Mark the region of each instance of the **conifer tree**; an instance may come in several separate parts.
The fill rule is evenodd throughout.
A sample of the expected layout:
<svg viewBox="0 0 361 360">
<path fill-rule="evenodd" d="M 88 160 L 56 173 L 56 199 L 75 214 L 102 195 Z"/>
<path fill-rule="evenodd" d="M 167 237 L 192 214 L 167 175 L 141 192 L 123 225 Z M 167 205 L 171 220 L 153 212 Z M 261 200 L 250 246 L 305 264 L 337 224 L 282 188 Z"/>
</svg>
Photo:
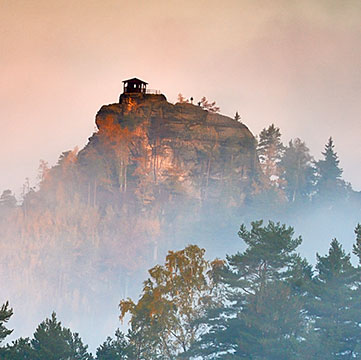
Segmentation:
<svg viewBox="0 0 361 360">
<path fill-rule="evenodd" d="M 115 338 L 108 337 L 104 343 L 98 347 L 96 354 L 96 360 L 124 360 L 129 358 L 128 356 L 130 352 L 129 345 L 127 340 L 122 332 L 118 328 L 115 334 Z"/>
<path fill-rule="evenodd" d="M 74 333 L 74 334 L 68 329 L 62 327 L 61 322 L 57 322 L 56 313 L 52 313 L 51 319 L 47 319 L 38 326 L 34 334 L 34 338 L 31 342 L 37 360 L 66 360 L 70 359 L 77 360 L 91 360 L 92 356 L 87 351 L 87 346 L 84 346 L 78 334 Z"/>
<path fill-rule="evenodd" d="M 1 306 L 0 311 L 0 345 L 2 342 L 6 337 L 12 333 L 12 330 L 7 329 L 5 325 L 13 314 L 13 310 L 9 307 L 9 303 L 7 302 Z M 4 358 L 6 352 L 5 348 L 0 347 L 0 358 Z"/>
<path fill-rule="evenodd" d="M 10 335 L 12 332 L 12 330 L 7 329 L 5 326 L 5 325 L 11 317 L 13 314 L 13 309 L 9 307 L 9 303 L 7 302 L 1 306 L 0 311 L 0 343 L 4 340 L 6 336 Z"/>
<path fill-rule="evenodd" d="M 222 281 L 228 289 L 226 300 L 223 307 L 209 311 L 204 324 L 209 330 L 192 349 L 192 355 L 202 356 L 202 358 L 247 359 L 284 359 L 297 358 L 297 340 L 303 330 L 302 305 L 299 294 L 295 289 L 299 287 L 298 271 L 293 271 L 294 266 L 298 263 L 298 268 L 308 268 L 304 262 L 299 258 L 295 251 L 301 242 L 301 238 L 293 238 L 293 228 L 271 222 L 264 227 L 262 221 L 252 222 L 252 228 L 248 231 L 243 224 L 238 235 L 247 245 L 246 251 L 227 257 L 227 263 L 221 274 Z"/>
<path fill-rule="evenodd" d="M 354 231 L 356 235 L 356 242 L 353 246 L 353 254 L 354 254 L 358 257 L 360 265 L 361 263 L 361 225 L 359 222 L 356 227 Z"/>
<path fill-rule="evenodd" d="M 281 160 L 284 149 L 284 147 L 281 141 L 281 136 L 280 129 L 271 124 L 268 128 L 264 128 L 259 135 L 259 139 L 257 149 L 258 156 L 264 173 L 269 180 L 275 185 L 279 186 L 279 178 L 281 174 L 279 163 Z"/>
<path fill-rule="evenodd" d="M 36 355 L 32 347 L 31 348 L 31 343 L 29 338 L 20 338 L 14 341 L 13 341 L 11 345 L 7 345 L 6 350 L 5 348 L 4 359 L 7 360 L 37 360 Z"/>
<path fill-rule="evenodd" d="M 314 169 L 312 165 L 312 157 L 309 153 L 309 150 L 304 142 L 297 138 L 290 141 L 287 147 L 286 147 L 280 163 L 282 173 L 281 177 L 283 181 L 282 186 L 289 201 L 293 203 L 297 201 L 304 201 L 309 200 L 313 190 L 315 178 L 314 173 Z"/>
<path fill-rule="evenodd" d="M 241 122 L 241 117 L 238 112 L 237 110 L 234 117 L 234 119 L 235 121 L 240 122 Z"/>
<path fill-rule="evenodd" d="M 316 186 L 318 195 L 322 200 L 333 200 L 339 196 L 344 194 L 345 188 L 345 184 L 341 177 L 343 170 L 339 166 L 339 161 L 338 156 L 334 149 L 335 145 L 331 136 L 328 141 L 322 154 L 324 158 L 320 160 L 315 163 L 317 172 L 317 182 Z"/>
<path fill-rule="evenodd" d="M 357 273 L 350 260 L 350 255 L 346 254 L 339 242 L 333 238 L 327 256 L 321 256 L 317 254 L 317 261 L 316 268 L 318 273 L 314 280 L 313 293 L 313 299 L 309 304 L 309 314 L 312 318 L 314 322 L 314 331 L 317 337 L 319 346 L 318 347 L 317 359 L 348 359 L 357 358 L 361 355 L 359 346 L 361 341 L 360 337 L 361 315 L 359 308 L 357 285 Z"/>
</svg>

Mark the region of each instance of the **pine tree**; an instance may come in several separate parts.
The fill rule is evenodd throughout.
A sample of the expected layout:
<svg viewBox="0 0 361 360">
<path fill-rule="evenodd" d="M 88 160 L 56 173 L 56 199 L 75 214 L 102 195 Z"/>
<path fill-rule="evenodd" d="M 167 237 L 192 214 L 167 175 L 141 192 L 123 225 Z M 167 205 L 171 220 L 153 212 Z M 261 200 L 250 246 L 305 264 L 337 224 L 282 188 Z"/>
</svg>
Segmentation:
<svg viewBox="0 0 361 360">
<path fill-rule="evenodd" d="M 338 197 L 344 195 L 346 186 L 344 182 L 341 177 L 343 170 L 339 166 L 339 160 L 337 154 L 334 150 L 335 145 L 331 136 L 328 141 L 322 154 L 324 158 L 320 160 L 315 163 L 317 172 L 317 182 L 316 186 L 318 195 L 322 200 L 333 200 Z"/>
<path fill-rule="evenodd" d="M 210 111 L 208 112 L 216 113 L 220 111 L 220 107 L 217 106 L 215 101 L 211 102 L 208 101 L 206 97 L 203 96 L 198 104 L 205 110 Z"/>
<path fill-rule="evenodd" d="M 271 124 L 267 129 L 264 128 L 259 135 L 259 139 L 257 149 L 258 156 L 264 173 L 269 180 L 275 185 L 279 186 L 279 180 L 281 173 L 279 163 L 281 160 L 284 149 L 284 147 L 281 141 L 281 136 L 280 129 Z"/>
<path fill-rule="evenodd" d="M 357 274 L 356 276 L 357 285 L 353 299 L 353 309 L 356 309 L 356 320 L 359 316 L 359 309 L 361 309 L 361 224 L 357 224 L 357 225 L 354 231 L 356 235 L 356 240 L 354 245 L 353 246 L 353 253 L 357 256 L 359 261 L 359 265 L 356 270 Z M 354 350 L 354 353 L 357 354 L 361 355 L 361 339 L 357 344 Z"/>
<path fill-rule="evenodd" d="M 34 351 L 31 346 L 31 343 L 29 338 L 20 338 L 14 341 L 13 341 L 11 345 L 7 345 L 4 355 L 4 359 L 7 360 L 37 360 L 36 355 Z"/>
<path fill-rule="evenodd" d="M 6 324 L 13 314 L 13 310 L 9 307 L 9 303 L 7 302 L 1 306 L 0 311 L 0 344 L 6 337 L 12 333 L 12 330 L 7 329 L 5 325 Z M 6 349 L 0 347 L 0 358 L 4 358 L 4 357 L 6 353 Z"/>
<path fill-rule="evenodd" d="M 108 337 L 104 343 L 98 347 L 96 354 L 96 360 L 124 360 L 129 358 L 128 356 L 130 352 L 129 345 L 127 340 L 122 332 L 118 329 L 115 333 L 115 338 Z"/>
<path fill-rule="evenodd" d="M 245 359 L 285 359 L 296 358 L 298 339 L 303 330 L 303 322 L 302 313 L 303 303 L 299 291 L 294 290 L 300 288 L 297 270 L 293 271 L 294 264 L 298 264 L 298 269 L 307 267 L 294 252 L 301 242 L 301 238 L 293 238 L 293 228 L 271 222 L 266 226 L 262 226 L 262 221 L 253 222 L 250 232 L 243 224 L 238 235 L 247 244 L 246 251 L 227 257 L 227 264 L 221 275 L 224 284 L 228 290 L 226 300 L 223 307 L 209 311 L 204 324 L 209 330 L 193 348 L 192 354 L 204 358 Z"/>
<path fill-rule="evenodd" d="M 72 335 L 71 348 L 72 355 L 72 359 L 77 360 L 93 360 L 93 356 L 92 355 L 88 353 L 88 346 L 83 344 L 83 343 L 78 333 L 73 333 Z M 70 329 L 65 329 L 69 330 L 70 333 Z"/>
<path fill-rule="evenodd" d="M 8 330 L 5 326 L 5 323 L 9 321 L 9 320 L 13 314 L 13 309 L 9 307 L 9 303 L 7 302 L 1 306 L 0 311 L 0 343 L 4 340 L 6 336 L 10 335 L 12 332 L 12 330 Z"/>
<path fill-rule="evenodd" d="M 317 255 L 317 261 L 316 268 L 318 273 L 314 280 L 313 295 L 313 299 L 309 305 L 309 314 L 312 318 L 314 323 L 314 331 L 317 337 L 319 344 L 319 352 L 316 358 L 325 360 L 338 359 L 347 359 L 358 358 L 361 354 L 358 349 L 361 340 L 360 338 L 361 314 L 359 310 L 357 286 L 357 273 L 350 260 L 350 255 L 345 253 L 341 246 L 335 238 L 331 243 L 328 255 L 324 256 Z"/>
<path fill-rule="evenodd" d="M 291 140 L 285 150 L 280 163 L 282 173 L 281 177 L 283 181 L 282 186 L 289 201 L 293 203 L 297 201 L 304 201 L 309 200 L 313 190 L 315 178 L 314 171 L 312 164 L 312 157 L 309 153 L 309 150 L 305 144 L 298 137 L 295 140 Z"/>
<path fill-rule="evenodd" d="M 238 112 L 237 110 L 234 117 L 234 119 L 235 121 L 240 122 L 241 122 L 241 117 Z"/>
<path fill-rule="evenodd" d="M 52 313 L 51 319 L 47 319 L 38 326 L 34 334 L 34 338 L 31 342 L 37 360 L 66 360 L 70 359 L 79 360 L 91 360 L 92 356 L 87 353 L 87 346 L 83 345 L 83 344 L 77 333 L 73 333 L 68 329 L 62 327 L 61 322 L 57 322 L 56 313 Z"/>
<path fill-rule="evenodd" d="M 353 246 L 353 254 L 354 254 L 358 257 L 360 265 L 361 263 L 361 225 L 359 222 L 356 227 L 354 231 L 356 235 L 356 242 Z"/>
</svg>

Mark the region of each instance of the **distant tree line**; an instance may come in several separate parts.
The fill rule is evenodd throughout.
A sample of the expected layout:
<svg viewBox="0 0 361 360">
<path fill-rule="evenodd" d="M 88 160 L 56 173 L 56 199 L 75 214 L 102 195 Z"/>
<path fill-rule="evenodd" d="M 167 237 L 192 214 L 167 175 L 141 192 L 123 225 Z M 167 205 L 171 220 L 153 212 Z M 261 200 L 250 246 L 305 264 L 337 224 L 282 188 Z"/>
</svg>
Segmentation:
<svg viewBox="0 0 361 360">
<path fill-rule="evenodd" d="M 108 337 L 106 341 L 96 349 L 96 357 L 89 353 L 87 345 L 84 345 L 78 333 L 73 333 L 67 328 L 63 327 L 60 321 L 58 321 L 55 313 L 54 313 L 39 325 L 33 335 L 33 339 L 27 338 L 20 338 L 7 345 L 0 348 L 0 358 L 3 360 L 92 360 L 96 359 L 101 360 L 108 360 L 127 359 L 126 354 L 129 353 L 129 345 L 124 336 L 118 329 L 115 333 L 115 338 Z M 6 328 L 4 324 L 7 322 L 12 314 L 12 309 L 8 309 L 8 304 L 5 304 L 0 311 L 0 340 L 3 340 L 11 331 Z"/>
<path fill-rule="evenodd" d="M 339 164 L 339 160 L 332 137 L 329 138 L 322 153 L 322 158 L 317 161 L 313 159 L 305 142 L 298 138 L 290 141 L 286 147 L 282 142 L 280 129 L 273 124 L 261 131 L 258 137 L 257 151 L 262 170 L 265 176 L 265 180 L 263 189 L 263 193 L 273 192 L 280 202 L 283 200 L 289 203 L 298 205 L 309 202 L 326 203 L 331 204 L 341 200 L 345 202 L 354 195 L 350 184 L 345 182 L 342 178 L 343 171 Z"/>
<path fill-rule="evenodd" d="M 157 265 L 149 270 L 150 277 L 146 280 L 138 301 L 123 299 L 120 303 L 120 318 L 130 315 L 129 330 L 126 335 L 117 330 L 114 338 L 108 338 L 96 351 L 95 358 L 90 354 L 78 335 L 63 327 L 54 313 L 37 327 L 32 339 L 22 338 L 0 348 L 1 359 L 8 360 L 20 359 L 41 360 L 100 359 L 104 360 L 131 359 L 153 360 L 188 359 L 253 359 L 273 360 L 286 359 L 352 359 L 361 357 L 361 224 L 355 228 L 356 240 L 353 247 L 353 254 L 358 258 L 359 264 L 355 266 L 338 241 L 334 238 L 326 255 L 316 254 L 317 263 L 314 267 L 296 252 L 302 241 L 301 237 L 294 237 L 294 229 L 278 223 L 270 222 L 265 226 L 262 221 L 254 221 L 249 229 L 243 224 L 238 233 L 246 246 L 244 251 L 228 256 L 223 260 L 207 261 L 204 256 L 205 250 L 191 244 L 181 251 L 169 251 L 164 265 Z M 0 310 L 0 341 L 12 332 L 5 327 L 13 312 L 7 302 Z"/>
</svg>

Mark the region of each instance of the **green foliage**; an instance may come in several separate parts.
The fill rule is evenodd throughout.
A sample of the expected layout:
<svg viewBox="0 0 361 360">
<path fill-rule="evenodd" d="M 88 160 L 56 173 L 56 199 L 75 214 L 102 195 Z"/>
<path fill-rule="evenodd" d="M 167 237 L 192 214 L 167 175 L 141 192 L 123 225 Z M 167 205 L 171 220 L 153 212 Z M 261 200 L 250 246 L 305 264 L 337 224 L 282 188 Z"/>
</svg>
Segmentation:
<svg viewBox="0 0 361 360">
<path fill-rule="evenodd" d="M 98 347 L 96 354 L 96 360 L 122 360 L 129 359 L 128 355 L 131 353 L 128 342 L 123 333 L 118 329 L 115 333 L 115 338 L 108 337 L 104 343 Z"/>
<path fill-rule="evenodd" d="M 267 226 L 263 226 L 263 221 L 251 222 L 252 230 L 247 230 L 246 226 L 242 225 L 238 234 L 241 239 L 246 243 L 247 249 L 242 253 L 228 258 L 230 265 L 236 267 L 240 275 L 245 276 L 248 281 L 252 280 L 256 273 L 256 284 L 260 282 L 265 282 L 269 280 L 278 279 L 282 276 L 282 271 L 291 265 L 296 256 L 295 250 L 300 245 L 302 241 L 301 237 L 293 239 L 294 229 L 291 227 L 270 221 Z"/>
<path fill-rule="evenodd" d="M 284 151 L 284 147 L 281 141 L 281 136 L 280 129 L 271 124 L 268 128 L 264 128 L 259 135 L 257 151 L 259 158 L 263 171 L 267 178 L 269 180 L 277 186 L 279 186 L 279 179 L 281 172 L 279 165 Z"/>
<path fill-rule="evenodd" d="M 359 222 L 356 227 L 354 231 L 356 235 L 356 242 L 353 246 L 353 253 L 358 257 L 359 261 L 360 264 L 361 262 L 361 225 Z"/>
<path fill-rule="evenodd" d="M 317 172 L 317 182 L 316 186 L 318 195 L 320 199 L 330 201 L 328 200 L 333 200 L 345 194 L 346 186 L 344 182 L 341 177 L 343 170 L 339 166 L 339 160 L 337 154 L 334 150 L 334 144 L 331 136 L 328 141 L 322 154 L 324 158 L 320 160 L 315 163 Z"/>
<path fill-rule="evenodd" d="M 62 327 L 60 322 L 57 321 L 55 313 L 53 313 L 51 319 L 47 319 L 40 324 L 35 331 L 33 339 L 25 338 L 20 338 L 5 347 L 7 348 L 2 348 L 0 354 L 2 355 L 1 359 L 8 360 L 91 360 L 93 359 L 92 355 L 87 352 L 87 346 L 83 344 L 78 334 L 76 333 L 72 333 L 69 329 Z"/>
<path fill-rule="evenodd" d="M 8 321 L 13 314 L 13 309 L 9 307 L 9 303 L 7 302 L 1 306 L 0 311 L 0 343 L 4 340 L 6 336 L 10 335 L 12 332 L 12 330 L 10 330 L 5 327 L 5 323 L 8 322 Z"/>
<path fill-rule="evenodd" d="M 305 201 L 309 200 L 313 191 L 315 179 L 314 170 L 312 163 L 312 158 L 306 145 L 300 139 L 296 138 L 295 140 L 291 140 L 285 150 L 280 163 L 282 169 L 282 173 L 281 177 L 283 181 L 282 186 L 285 192 L 289 202 Z"/>
<path fill-rule="evenodd" d="M 318 358 L 327 360 L 332 359 L 345 359 L 358 358 L 361 354 L 359 350 L 361 341 L 360 336 L 361 317 L 360 306 L 360 284 L 359 280 L 360 274 L 352 265 L 350 261 L 350 255 L 345 253 L 338 241 L 333 239 L 327 256 L 323 256 L 317 255 L 317 261 L 316 268 L 318 273 L 314 280 L 313 293 L 313 299 L 309 304 L 309 314 L 314 320 L 314 331 L 318 340 L 320 349 L 322 346 L 322 352 Z"/>
<path fill-rule="evenodd" d="M 89 360 L 93 358 L 87 353 L 87 346 L 83 345 L 82 341 L 77 333 L 72 333 L 69 329 L 62 327 L 61 322 L 57 322 L 56 314 L 52 313 L 51 319 L 47 319 L 40 324 L 35 331 L 33 340 L 30 341 L 35 354 L 35 358 L 38 360 Z"/>
<path fill-rule="evenodd" d="M 261 131 L 259 135 L 258 148 L 257 147 L 258 152 L 261 162 L 264 162 L 268 157 L 268 153 L 272 151 L 272 159 L 276 161 L 281 159 L 282 153 L 284 149 L 281 139 L 281 133 L 279 128 L 275 127 L 272 123 L 267 129 L 265 128 Z"/>
<path fill-rule="evenodd" d="M 299 295 L 301 291 L 296 291 L 305 276 L 298 270 L 308 268 L 306 263 L 299 258 L 295 251 L 301 242 L 301 238 L 293 238 L 293 228 L 271 222 L 265 227 L 261 221 L 251 223 L 251 230 L 247 230 L 246 226 L 242 225 L 238 234 L 247 246 L 245 251 L 232 256 L 228 256 L 226 265 L 221 273 L 221 278 L 228 291 L 222 307 L 209 311 L 204 324 L 209 330 L 193 348 L 191 354 L 210 358 L 255 359 L 288 359 L 295 356 L 297 349 L 297 340 L 302 330 L 303 319 L 301 315 L 303 302 Z"/>
<path fill-rule="evenodd" d="M 4 359 L 7 360 L 36 360 L 36 355 L 31 345 L 30 339 L 28 338 L 20 338 L 15 341 L 12 342 L 12 344 L 7 346 L 4 353 Z"/>
</svg>

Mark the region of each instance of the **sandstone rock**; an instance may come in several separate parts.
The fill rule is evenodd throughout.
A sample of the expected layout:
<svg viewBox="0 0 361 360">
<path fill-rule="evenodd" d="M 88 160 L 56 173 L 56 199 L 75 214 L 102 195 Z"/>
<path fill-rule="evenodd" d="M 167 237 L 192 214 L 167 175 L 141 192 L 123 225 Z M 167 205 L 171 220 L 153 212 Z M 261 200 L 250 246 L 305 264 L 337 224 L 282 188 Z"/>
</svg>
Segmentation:
<svg viewBox="0 0 361 360">
<path fill-rule="evenodd" d="M 92 137 L 80 157 L 91 148 L 97 148 L 113 137 L 118 137 L 118 141 L 113 139 L 114 148 L 124 147 L 122 154 L 115 155 L 114 160 L 126 163 L 127 182 L 136 182 L 130 187 L 134 188 L 139 178 L 136 171 L 142 165 L 142 174 L 149 177 L 149 181 L 154 185 L 165 185 L 170 182 L 177 188 L 181 187 L 184 195 L 190 196 L 200 200 L 215 199 L 219 200 L 224 195 L 225 189 L 230 187 L 234 190 L 234 194 L 230 194 L 226 200 L 231 204 L 241 205 L 249 190 L 252 182 L 259 171 L 255 147 L 255 139 L 246 126 L 226 116 L 205 111 L 201 107 L 187 103 L 178 103 L 174 105 L 166 101 L 165 95 L 123 94 L 120 98 L 120 103 L 103 106 L 96 116 L 96 122 L 99 132 Z"/>
</svg>

